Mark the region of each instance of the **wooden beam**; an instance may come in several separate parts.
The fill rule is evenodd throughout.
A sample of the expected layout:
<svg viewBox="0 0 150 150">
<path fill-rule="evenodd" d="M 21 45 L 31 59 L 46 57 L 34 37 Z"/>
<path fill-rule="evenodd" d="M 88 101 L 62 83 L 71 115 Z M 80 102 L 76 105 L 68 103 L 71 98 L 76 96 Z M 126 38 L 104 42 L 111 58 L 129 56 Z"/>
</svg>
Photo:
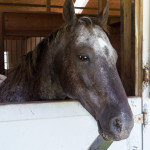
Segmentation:
<svg viewBox="0 0 150 150">
<path fill-rule="evenodd" d="M 99 5 L 100 3 L 100 11 L 102 11 L 106 4 L 107 0 L 100 0 Z M 109 6 L 109 2 L 108 0 L 108 4 Z"/>
<path fill-rule="evenodd" d="M 63 6 L 54 5 L 50 5 L 50 1 L 49 3 L 48 0 L 47 1 L 48 4 L 44 5 L 40 4 L 33 4 L 19 3 L 1 3 L 0 1 L 0 5 L 3 6 L 11 6 L 26 7 L 44 7 L 48 8 L 46 7 L 55 8 L 63 8 Z M 83 9 L 94 10 L 98 10 L 98 8 L 96 7 L 74 7 L 77 9 Z"/>
<path fill-rule="evenodd" d="M 12 13 L 7 12 L 9 13 L 4 13 L 4 30 L 5 36 L 13 35 L 26 36 L 46 36 L 50 35 L 50 33 L 61 27 L 64 22 L 61 14 L 40 13 L 16 13 L 10 12 Z"/>
<path fill-rule="evenodd" d="M 46 0 L 46 2 L 47 12 L 51 12 L 50 11 L 51 0 Z"/>
<path fill-rule="evenodd" d="M 121 53 L 121 78 L 124 86 L 126 90 L 127 95 L 134 96 L 141 96 L 142 92 L 142 51 L 143 31 L 143 1 L 141 0 L 121 0 L 121 46 L 122 44 Z"/>
<path fill-rule="evenodd" d="M 135 75 L 136 79 L 135 77 L 135 96 L 142 96 L 142 70 L 143 72 L 142 67 L 142 48 L 143 44 L 142 46 L 143 38 L 143 0 L 136 0 L 135 7 L 135 40 L 136 38 L 135 45 L 135 66 L 136 70 Z"/>
<path fill-rule="evenodd" d="M 98 12 L 100 15 L 100 11 L 101 12 L 103 8 L 102 4 L 102 0 L 98 0 Z"/>
<path fill-rule="evenodd" d="M 7 36 L 15 35 L 20 36 L 48 36 L 53 32 L 60 28 L 64 23 L 64 21 L 62 15 L 63 14 L 45 13 L 41 13 L 17 12 L 5 12 L 4 15 L 4 35 Z M 77 15 L 78 17 L 83 16 L 83 14 L 79 15 Z M 89 15 L 93 17 L 95 15 Z"/>
<path fill-rule="evenodd" d="M 4 74 L 4 59 L 3 46 L 4 45 L 3 40 L 3 21 L 2 23 L 3 16 L 1 12 L 0 15 L 0 74 Z"/>
<path fill-rule="evenodd" d="M 38 4 L 34 4 L 20 3 L 1 3 L 0 1 L 0 5 L 5 6 L 17 6 L 21 7 L 19 6 L 28 7 L 46 7 L 46 5 Z"/>
</svg>

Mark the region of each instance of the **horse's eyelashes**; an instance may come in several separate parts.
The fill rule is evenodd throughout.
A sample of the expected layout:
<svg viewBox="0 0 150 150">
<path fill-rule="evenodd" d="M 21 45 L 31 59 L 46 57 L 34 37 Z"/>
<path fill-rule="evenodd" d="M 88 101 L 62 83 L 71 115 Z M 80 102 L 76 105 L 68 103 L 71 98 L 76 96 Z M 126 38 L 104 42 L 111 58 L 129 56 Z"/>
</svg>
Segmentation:
<svg viewBox="0 0 150 150">
<path fill-rule="evenodd" d="M 89 61 L 89 57 L 85 55 L 84 56 L 80 55 L 79 57 L 81 61 Z"/>
</svg>

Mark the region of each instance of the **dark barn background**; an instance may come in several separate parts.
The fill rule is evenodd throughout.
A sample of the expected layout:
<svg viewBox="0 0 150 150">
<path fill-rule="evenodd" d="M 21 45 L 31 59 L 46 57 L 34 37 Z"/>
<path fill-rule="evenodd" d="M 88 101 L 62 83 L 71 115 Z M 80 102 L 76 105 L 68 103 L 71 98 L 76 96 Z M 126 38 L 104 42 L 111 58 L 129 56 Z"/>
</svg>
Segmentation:
<svg viewBox="0 0 150 150">
<path fill-rule="evenodd" d="M 34 49 L 34 48 L 44 37 L 49 36 L 51 32 L 55 31 L 64 23 L 62 17 L 62 7 L 65 0 L 36 0 L 32 1 L 28 0 L 0 0 L 0 61 L 0 74 L 8 75 L 9 70 L 15 66 L 26 53 Z M 135 76 L 134 61 L 134 51 L 132 51 L 133 47 L 129 44 L 130 46 L 128 47 L 125 45 L 123 36 L 126 36 L 124 32 L 125 28 L 124 29 L 125 18 L 121 17 L 121 10 L 120 8 L 121 4 L 121 0 L 109 0 L 109 21 L 108 23 L 110 27 L 110 33 L 109 37 L 111 42 L 113 46 L 116 50 L 119 55 L 117 65 L 118 71 L 124 85 L 127 95 L 135 95 L 135 87 L 134 80 Z M 86 4 L 87 5 L 77 4 L 81 0 L 74 0 L 76 9 L 78 15 L 92 15 L 97 16 L 98 14 L 103 8 L 105 6 L 106 0 L 85 0 Z M 131 37 L 129 37 L 132 33 L 130 32 L 131 26 L 127 36 L 134 46 L 134 42 Z M 122 6 L 126 7 L 124 3 Z M 128 13 L 131 14 L 130 10 Z"/>
</svg>

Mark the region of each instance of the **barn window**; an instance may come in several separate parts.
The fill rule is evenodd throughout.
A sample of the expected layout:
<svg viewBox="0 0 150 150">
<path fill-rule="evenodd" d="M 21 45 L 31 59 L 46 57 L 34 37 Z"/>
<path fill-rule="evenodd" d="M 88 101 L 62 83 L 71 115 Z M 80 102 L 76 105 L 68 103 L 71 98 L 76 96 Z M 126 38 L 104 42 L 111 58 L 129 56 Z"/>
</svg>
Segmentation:
<svg viewBox="0 0 150 150">
<path fill-rule="evenodd" d="M 75 4 L 73 5 L 76 7 L 85 7 L 87 4 L 89 0 L 85 0 L 81 1 L 82 0 L 76 0 Z M 77 9 L 74 11 L 78 14 L 81 14 L 83 10 L 84 9 Z"/>
<path fill-rule="evenodd" d="M 44 37 L 38 36 L 34 37 L 36 36 L 28 36 L 24 35 L 26 36 L 21 35 L 23 36 L 13 35 L 8 35 L 4 37 L 4 63 L 5 75 L 8 75 L 9 70 L 13 68 L 16 64 L 20 62 L 23 56 L 34 49 L 35 47 Z"/>
<path fill-rule="evenodd" d="M 7 70 L 8 70 L 8 52 L 4 51 L 4 69 Z"/>
</svg>

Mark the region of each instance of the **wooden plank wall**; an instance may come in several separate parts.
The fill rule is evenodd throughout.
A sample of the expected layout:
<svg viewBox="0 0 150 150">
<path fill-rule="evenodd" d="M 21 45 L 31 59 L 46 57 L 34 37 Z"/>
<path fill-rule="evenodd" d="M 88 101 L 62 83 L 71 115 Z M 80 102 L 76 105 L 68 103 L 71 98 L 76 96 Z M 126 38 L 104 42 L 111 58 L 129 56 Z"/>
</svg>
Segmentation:
<svg viewBox="0 0 150 150">
<path fill-rule="evenodd" d="M 142 4 L 141 0 L 121 0 L 121 47 L 121 78 L 124 86 L 126 90 L 127 95 L 134 96 L 141 96 L 142 90 L 142 44 L 143 36 L 142 25 L 143 27 L 142 20 L 142 13 L 143 7 L 142 9 Z"/>
<path fill-rule="evenodd" d="M 16 35 L 33 36 L 48 36 L 49 34 L 50 33 L 61 27 L 61 26 L 64 22 L 63 17 L 62 19 L 62 14 L 43 13 L 39 13 L 33 12 L 34 13 L 28 12 L 14 12 L 8 13 L 10 12 L 5 12 L 4 15 L 4 29 L 3 29 L 6 36 L 12 35 Z M 78 17 L 82 16 L 83 15 L 78 15 Z"/>
<path fill-rule="evenodd" d="M 39 38 L 37 37 L 44 37 L 48 36 L 53 32 L 57 30 L 64 22 L 61 14 L 41 13 L 29 13 L 9 12 L 5 12 L 7 13 L 3 13 L 3 28 L 5 40 L 4 41 L 4 46 L 5 50 L 7 53 L 8 68 L 6 69 L 10 69 L 13 68 L 15 64 L 19 63 L 23 55 L 24 55 L 28 52 L 34 49 L 35 45 L 39 43 Z M 6 76 L 8 72 L 9 71 L 6 71 Z"/>
<path fill-rule="evenodd" d="M 10 69 L 12 69 L 16 64 L 20 62 L 21 58 L 26 54 L 26 38 L 24 37 L 14 37 L 10 36 L 12 37 L 5 37 L 4 40 L 4 49 L 7 53 L 7 68 L 8 70 L 4 70 L 6 71 L 5 74 L 6 76 L 8 72 L 6 72 Z"/>
<path fill-rule="evenodd" d="M 64 22 L 61 14 L 42 13 L 21 13 L 13 12 L 11 13 L 7 12 L 9 13 L 4 13 L 4 30 L 5 36 L 13 35 L 34 36 L 47 36 L 52 32 L 59 28 Z"/>
<path fill-rule="evenodd" d="M 0 5 L 0 74 L 4 74 L 4 63 L 3 48 L 3 34 L 1 34 L 5 31 L 1 28 L 3 28 L 2 26 L 3 22 L 2 20 L 3 12 L 14 12 L 25 11 L 29 12 L 27 11 L 34 12 L 36 11 L 40 12 L 38 11 L 42 12 L 46 11 L 46 6 L 45 8 L 43 7 L 29 7 L 21 6 L 17 6 L 13 5 L 15 6 L 4 5 Z M 16 0 L 1 0 L 0 3 L 21 3 L 21 4 L 25 3 L 28 4 L 26 3 L 31 4 L 40 4 L 42 5 L 46 3 L 45 0 L 41 0 L 43 1 L 39 0 L 34 1 L 28 0 L 18 0 L 20 1 Z"/>
</svg>

